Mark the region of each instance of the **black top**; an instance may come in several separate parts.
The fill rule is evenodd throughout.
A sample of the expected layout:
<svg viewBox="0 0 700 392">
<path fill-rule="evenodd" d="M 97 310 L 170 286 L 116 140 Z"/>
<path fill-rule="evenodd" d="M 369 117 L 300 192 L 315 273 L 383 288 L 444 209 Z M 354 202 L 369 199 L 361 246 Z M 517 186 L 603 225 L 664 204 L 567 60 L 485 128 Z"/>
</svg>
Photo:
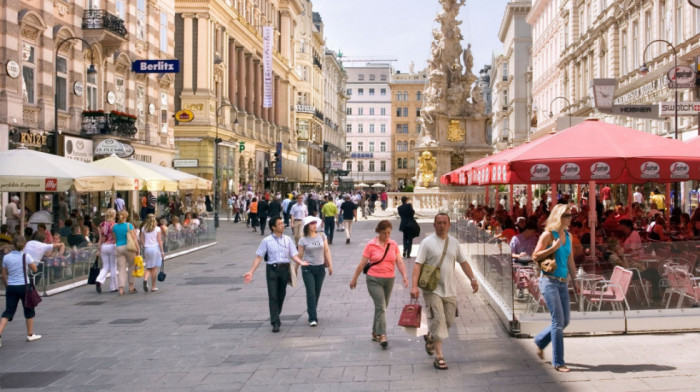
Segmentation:
<svg viewBox="0 0 700 392">
<path fill-rule="evenodd" d="M 279 200 L 273 200 L 273 201 L 269 203 L 268 212 L 269 217 L 279 217 L 281 213 L 282 208 L 281 204 Z"/>
<path fill-rule="evenodd" d="M 397 208 L 400 219 L 399 231 L 403 231 L 406 224 L 414 220 L 415 211 L 410 203 L 405 203 L 407 204 L 403 204 Z"/>
<path fill-rule="evenodd" d="M 265 200 L 263 199 L 258 202 L 258 208 L 257 213 L 258 217 L 267 217 L 269 212 L 269 203 Z"/>
<path fill-rule="evenodd" d="M 354 217 L 354 212 L 357 208 L 356 204 L 349 200 L 342 202 L 340 209 L 342 213 L 343 219 L 348 220 L 352 220 Z"/>
</svg>

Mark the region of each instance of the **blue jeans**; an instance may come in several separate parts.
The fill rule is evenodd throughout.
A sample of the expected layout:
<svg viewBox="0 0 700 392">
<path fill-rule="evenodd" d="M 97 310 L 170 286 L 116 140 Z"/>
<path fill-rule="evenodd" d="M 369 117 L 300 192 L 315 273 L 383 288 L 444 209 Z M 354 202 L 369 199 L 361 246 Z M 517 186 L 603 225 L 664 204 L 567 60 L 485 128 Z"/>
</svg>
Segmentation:
<svg viewBox="0 0 700 392">
<path fill-rule="evenodd" d="M 535 336 L 535 343 L 540 349 L 544 349 L 551 341 L 553 348 L 552 366 L 565 366 L 564 355 L 563 330 L 570 322 L 570 307 L 568 286 L 566 282 L 562 282 L 542 276 L 539 280 L 539 286 L 551 315 L 552 320 L 551 324 Z"/>
<path fill-rule="evenodd" d="M 328 239 L 329 243 L 332 243 L 335 229 L 335 217 L 327 217 L 323 219 L 325 223 L 324 229 L 324 233 Z"/>
<path fill-rule="evenodd" d="M 322 286 L 325 275 L 325 265 L 310 265 L 301 267 L 303 280 L 306 288 L 307 308 L 308 317 L 310 322 L 314 321 L 318 322 L 317 314 L 316 310 L 321 291 Z"/>
</svg>

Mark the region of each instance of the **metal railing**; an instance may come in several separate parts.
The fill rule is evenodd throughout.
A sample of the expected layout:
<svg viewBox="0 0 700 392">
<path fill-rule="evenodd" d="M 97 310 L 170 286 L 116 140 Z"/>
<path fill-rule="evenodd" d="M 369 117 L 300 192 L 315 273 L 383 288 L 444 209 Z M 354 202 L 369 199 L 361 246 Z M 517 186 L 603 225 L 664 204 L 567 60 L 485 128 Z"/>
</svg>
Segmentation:
<svg viewBox="0 0 700 392">
<path fill-rule="evenodd" d="M 82 29 L 104 29 L 126 38 L 127 32 L 124 21 L 120 18 L 102 9 L 85 9 L 82 25 Z"/>
</svg>

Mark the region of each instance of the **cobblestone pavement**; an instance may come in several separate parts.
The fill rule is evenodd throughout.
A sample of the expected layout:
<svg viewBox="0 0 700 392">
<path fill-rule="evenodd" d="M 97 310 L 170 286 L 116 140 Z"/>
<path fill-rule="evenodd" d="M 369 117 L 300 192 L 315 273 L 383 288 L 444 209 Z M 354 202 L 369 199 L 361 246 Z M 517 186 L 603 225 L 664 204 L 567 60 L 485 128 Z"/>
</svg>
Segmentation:
<svg viewBox="0 0 700 392">
<path fill-rule="evenodd" d="M 258 270 L 251 285 L 244 286 L 242 276 L 250 266 L 261 237 L 240 224 L 222 221 L 217 246 L 168 261 L 168 277 L 156 293 L 143 293 L 138 279 L 139 293 L 119 297 L 113 293 L 97 294 L 91 285 L 45 299 L 37 311 L 36 330 L 44 339 L 29 343 L 24 340 L 24 322 L 21 313 L 6 329 L 0 354 L 0 390 L 45 391 L 375 391 L 392 390 L 447 391 L 593 391 L 696 390 L 700 384 L 700 340 L 697 334 L 566 338 L 566 359 L 574 370 L 571 374 L 557 374 L 547 362 L 536 359 L 532 340 L 510 338 L 480 295 L 459 291 L 459 317 L 444 350 L 450 370 L 437 371 L 424 350 L 421 339 L 406 335 L 396 324 L 401 307 L 408 301 L 409 291 L 397 283 L 388 312 L 389 346 L 386 350 L 370 341 L 372 306 L 363 278 L 354 292 L 347 286 L 365 242 L 374 236 L 375 219 L 356 223 L 351 244 L 346 246 L 343 232 L 337 232 L 333 251 L 335 274 L 326 277 L 319 306 L 319 327 L 311 328 L 306 321 L 304 285 L 288 290 L 280 333 L 272 334 L 268 316 L 264 267 Z M 423 235 L 430 234 L 430 224 L 423 223 Z M 400 244 L 400 233 L 395 231 L 393 236 Z M 551 360 L 551 349 L 545 355 Z"/>
</svg>

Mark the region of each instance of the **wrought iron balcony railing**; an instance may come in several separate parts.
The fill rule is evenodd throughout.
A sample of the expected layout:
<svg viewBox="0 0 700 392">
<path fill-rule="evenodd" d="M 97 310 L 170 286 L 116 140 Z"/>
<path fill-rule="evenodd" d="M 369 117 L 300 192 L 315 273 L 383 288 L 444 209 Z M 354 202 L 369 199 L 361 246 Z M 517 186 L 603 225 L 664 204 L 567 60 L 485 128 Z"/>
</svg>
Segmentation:
<svg viewBox="0 0 700 392">
<path fill-rule="evenodd" d="M 84 10 L 84 14 L 82 26 L 83 29 L 104 29 L 126 38 L 127 32 L 124 22 L 121 18 L 101 9 L 89 9 Z"/>
<path fill-rule="evenodd" d="M 135 118 L 104 113 L 90 112 L 82 115 L 82 121 L 81 134 L 86 136 L 93 135 L 115 135 L 129 138 L 133 138 L 137 131 L 135 124 Z"/>
</svg>

